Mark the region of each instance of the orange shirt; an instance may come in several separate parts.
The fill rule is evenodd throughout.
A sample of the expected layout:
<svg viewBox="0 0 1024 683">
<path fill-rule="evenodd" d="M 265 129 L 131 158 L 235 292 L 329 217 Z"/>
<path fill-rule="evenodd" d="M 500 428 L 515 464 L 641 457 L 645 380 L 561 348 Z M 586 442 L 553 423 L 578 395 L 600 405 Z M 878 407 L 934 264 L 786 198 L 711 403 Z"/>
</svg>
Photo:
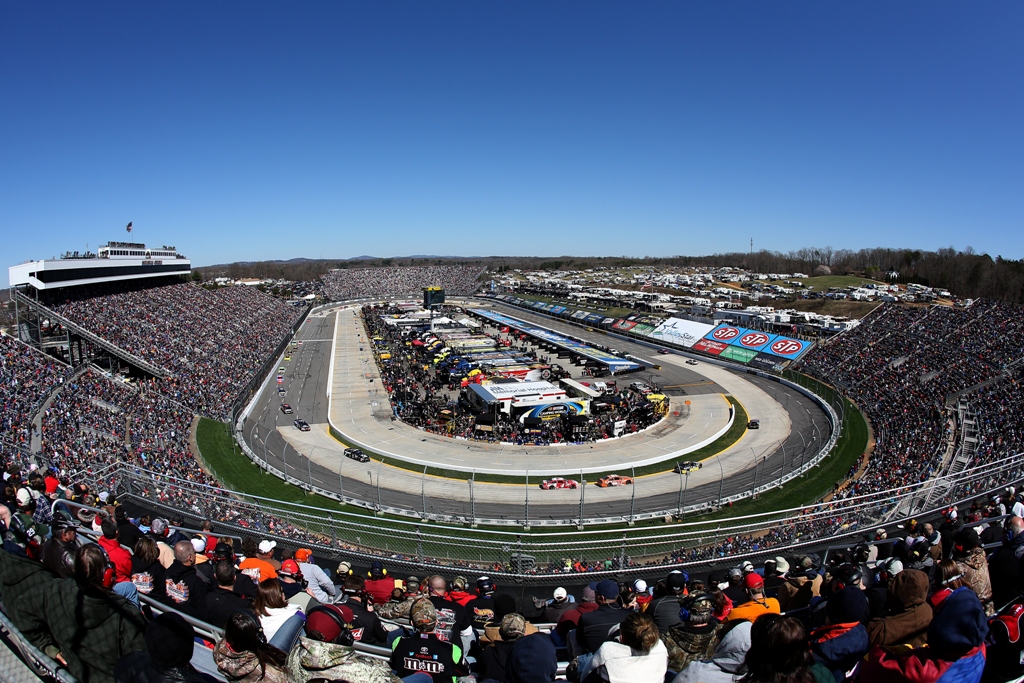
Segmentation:
<svg viewBox="0 0 1024 683">
<path fill-rule="evenodd" d="M 277 572 L 270 563 L 258 558 L 246 558 L 239 566 L 239 571 L 248 576 L 257 584 L 264 580 L 277 578 Z"/>
<path fill-rule="evenodd" d="M 763 598 L 760 600 L 751 600 L 736 606 L 732 609 L 726 618 L 727 621 L 731 621 L 744 620 L 752 622 L 756 620 L 761 615 L 770 613 L 777 614 L 781 613 L 779 602 L 774 598 Z"/>
</svg>

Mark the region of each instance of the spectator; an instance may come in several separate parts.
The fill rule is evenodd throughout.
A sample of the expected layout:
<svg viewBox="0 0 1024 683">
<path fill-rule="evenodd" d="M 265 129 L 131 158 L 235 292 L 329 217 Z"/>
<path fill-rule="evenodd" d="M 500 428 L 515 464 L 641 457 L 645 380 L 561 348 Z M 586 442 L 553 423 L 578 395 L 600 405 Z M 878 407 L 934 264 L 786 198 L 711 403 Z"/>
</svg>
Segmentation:
<svg viewBox="0 0 1024 683">
<path fill-rule="evenodd" d="M 167 570 L 165 574 L 165 580 L 166 600 L 168 604 L 198 619 L 205 618 L 207 586 L 198 575 L 194 566 L 196 555 L 194 548 L 189 541 L 180 541 L 174 546 L 175 560 Z"/>
<path fill-rule="evenodd" d="M 503 594 L 496 597 L 494 603 L 494 615 L 493 620 L 488 622 L 484 628 L 484 633 L 480 638 L 480 643 L 484 645 L 501 641 L 500 628 L 501 623 L 505 616 L 509 614 L 517 613 L 517 607 L 515 599 L 511 595 Z M 539 629 L 527 620 L 525 627 L 525 634 L 530 635 Z"/>
<path fill-rule="evenodd" d="M 820 587 L 823 579 L 817 571 L 812 559 L 808 556 L 799 557 L 794 566 L 788 574 L 785 582 L 778 590 L 778 600 L 780 608 L 788 612 L 804 608 L 810 605 L 812 598 L 820 596 Z"/>
<path fill-rule="evenodd" d="M 682 601 L 680 614 L 683 618 L 682 622 L 667 633 L 661 633 L 661 638 L 667 649 L 669 658 L 669 669 L 673 671 L 682 671 L 690 661 L 707 659 L 712 655 L 721 623 L 713 618 L 714 605 L 711 596 L 705 593 L 695 593 Z"/>
<path fill-rule="evenodd" d="M 449 592 L 449 599 L 465 607 L 467 603 L 476 596 L 466 591 L 468 584 L 468 580 L 462 576 L 456 576 L 452 581 L 451 588 Z"/>
<path fill-rule="evenodd" d="M 158 600 L 166 602 L 166 570 L 159 560 L 159 550 L 156 542 L 150 536 L 143 536 L 138 540 L 132 562 L 131 580 L 139 594 Z"/>
<path fill-rule="evenodd" d="M 1019 592 L 1020 564 L 1024 554 L 1024 519 L 1016 516 L 1011 516 L 1006 523 L 1004 541 L 1002 546 L 995 551 L 989 559 L 988 567 L 992 588 L 992 597 L 996 607 L 1001 607 L 1017 596 Z"/>
<path fill-rule="evenodd" d="M 753 622 L 750 635 L 750 646 L 745 659 L 746 674 L 739 680 L 745 683 L 772 683 L 787 681 L 803 683 L 821 682 L 833 679 L 830 672 L 815 661 L 808 646 L 806 633 L 803 626 L 797 619 L 768 613 Z"/>
<path fill-rule="evenodd" d="M 246 612 L 235 612 L 227 622 L 223 639 L 216 644 L 213 653 L 213 659 L 219 670 L 231 683 L 290 683 L 285 666 L 288 654 L 269 644 L 258 621 Z"/>
<path fill-rule="evenodd" d="M 869 649 L 868 634 L 862 622 L 867 621 L 869 609 L 867 599 L 859 586 L 848 586 L 830 595 L 826 603 L 827 624 L 812 631 L 810 635 L 810 646 L 815 659 L 830 670 L 837 683 L 855 678 L 860 661 Z"/>
<path fill-rule="evenodd" d="M 311 679 L 342 680 L 363 683 L 399 683 L 399 679 L 391 671 L 386 662 L 356 653 L 352 645 L 355 640 L 353 632 L 349 626 L 353 621 L 353 615 L 346 605 L 326 605 L 312 608 L 306 623 L 306 635 L 302 637 L 288 655 L 287 668 L 291 683 L 305 683 Z"/>
<path fill-rule="evenodd" d="M 82 683 L 113 683 L 114 677 L 113 670 L 118 661 L 128 653 L 146 650 L 144 617 L 131 602 L 111 592 L 107 578 L 107 559 L 102 550 L 95 545 L 80 547 L 76 553 L 74 564 L 74 579 L 51 582 L 43 601 L 43 613 L 39 616 L 48 626 L 57 653 L 67 664 L 68 671 Z"/>
<path fill-rule="evenodd" d="M 374 604 L 382 604 L 387 603 L 394 588 L 403 588 L 401 581 L 388 576 L 388 572 L 380 561 L 375 560 L 371 564 L 368 578 L 365 583 L 365 589 L 373 598 Z"/>
<path fill-rule="evenodd" d="M 276 579 L 279 566 L 275 567 L 270 561 L 276 542 L 267 540 L 261 541 L 257 547 L 254 539 L 246 537 L 243 541 L 243 552 L 247 557 L 238 565 L 241 573 L 251 578 L 256 585 L 268 579 Z"/>
<path fill-rule="evenodd" d="M 392 669 L 400 678 L 423 672 L 429 673 L 435 683 L 451 681 L 460 676 L 469 675 L 469 669 L 458 641 L 452 642 L 439 639 L 434 632 L 439 619 L 437 612 L 430 599 L 420 598 L 413 605 L 410 611 L 410 621 L 415 631 L 414 635 L 403 635 L 392 642 L 390 664 Z"/>
<path fill-rule="evenodd" d="M 861 669 L 862 680 L 883 683 L 912 680 L 927 683 L 939 681 L 960 681 L 977 683 L 981 678 L 985 663 L 984 642 L 989 630 L 981 603 L 970 589 L 960 588 L 947 598 L 936 613 L 927 633 L 928 647 L 914 649 L 901 653 L 892 653 L 880 647 L 873 647 Z"/>
<path fill-rule="evenodd" d="M 427 597 L 435 607 L 437 619 L 435 635 L 440 640 L 450 642 L 461 642 L 464 651 L 467 651 L 474 636 L 473 625 L 468 612 L 464 607 L 447 599 L 447 583 L 443 577 L 434 575 L 428 579 L 428 590 Z"/>
<path fill-rule="evenodd" d="M 223 629 L 234 612 L 252 609 L 252 600 L 234 591 L 237 571 L 230 560 L 220 560 L 214 563 L 215 585 L 206 594 L 206 622 Z"/>
<path fill-rule="evenodd" d="M 118 537 L 118 542 L 134 552 L 137 541 L 144 536 L 144 535 L 138 527 L 127 515 L 126 509 L 119 505 L 115 509 L 115 522 L 117 523 Z"/>
<path fill-rule="evenodd" d="M 603 643 L 581 672 L 581 683 L 643 683 L 649 681 L 663 681 L 667 670 L 668 654 L 653 619 L 646 614 L 634 612 L 628 615 L 621 623 L 617 642 L 613 640 Z"/>
<path fill-rule="evenodd" d="M 482 649 L 478 659 L 479 663 L 478 678 L 483 682 L 507 683 L 508 679 L 507 668 L 508 659 L 515 644 L 518 640 L 528 634 L 528 623 L 523 615 L 515 613 L 510 613 L 503 616 L 498 627 L 498 639 L 492 640 L 491 645 Z"/>
<path fill-rule="evenodd" d="M 343 590 L 345 598 L 345 606 L 349 608 L 353 615 L 351 623 L 354 640 L 370 645 L 382 646 L 386 644 L 387 634 L 376 612 L 372 611 L 363 603 L 366 597 L 363 578 L 357 575 L 347 575 L 343 581 Z"/>
<path fill-rule="evenodd" d="M 44 565 L 60 578 L 68 578 L 74 575 L 74 565 L 77 548 L 76 540 L 79 523 L 64 513 L 55 516 L 51 524 L 52 536 L 42 545 L 42 560 Z"/>
<path fill-rule="evenodd" d="M 303 612 L 307 612 L 310 607 L 320 603 L 312 596 L 312 591 L 309 590 L 296 562 L 291 559 L 283 561 L 279 574 L 279 578 L 283 592 L 288 602 L 298 606 Z"/>
<path fill-rule="evenodd" d="M 690 662 L 672 681 L 672 683 L 736 683 L 745 672 L 745 659 L 750 646 L 751 621 L 735 621 L 723 629 L 721 639 L 710 659 Z"/>
<path fill-rule="evenodd" d="M 952 558 L 964 581 L 978 596 L 984 607 L 987 616 L 993 616 L 995 612 L 987 560 L 977 531 L 973 528 L 965 526 L 956 531 L 951 541 L 952 545 Z"/>
<path fill-rule="evenodd" d="M 196 634 L 192 626 L 179 615 L 171 612 L 159 615 L 146 626 L 145 633 L 146 650 L 131 653 L 122 658 L 114 668 L 115 683 L 214 683 L 216 679 L 198 672 L 191 664 Z"/>
<path fill-rule="evenodd" d="M 481 576 L 476 583 L 477 596 L 466 603 L 465 608 L 468 613 L 473 626 L 478 629 L 482 629 L 490 622 L 494 620 L 494 595 L 496 588 L 493 580 L 486 576 Z"/>
<path fill-rule="evenodd" d="M 618 586 L 615 582 L 606 579 L 598 583 L 595 590 L 597 609 L 581 615 L 576 631 L 575 644 L 572 649 L 572 654 L 595 653 L 601 645 L 612 637 L 612 629 L 620 624 L 630 613 L 618 604 L 619 591 Z"/>
<path fill-rule="evenodd" d="M 562 616 L 575 607 L 575 603 L 569 601 L 566 589 L 562 587 L 558 587 L 554 590 L 552 600 L 546 601 L 537 618 L 539 622 L 555 624 L 560 620 Z"/>
<path fill-rule="evenodd" d="M 780 614 L 779 601 L 774 598 L 764 597 L 764 581 L 757 573 L 751 573 L 742 578 L 746 601 L 735 606 L 727 617 L 727 621 L 740 620 L 756 621 L 762 614 Z"/>
<path fill-rule="evenodd" d="M 272 640 L 277 632 L 286 621 L 295 614 L 302 614 L 301 608 L 297 605 L 288 603 L 284 595 L 280 582 L 276 579 L 266 579 L 257 585 L 257 595 L 253 605 L 253 609 L 268 640 Z"/>
<path fill-rule="evenodd" d="M 103 548 L 116 570 L 116 582 L 130 582 L 132 575 L 132 556 L 118 543 L 118 526 L 112 518 L 105 518 L 101 524 L 101 534 L 97 540 L 98 545 Z"/>
<path fill-rule="evenodd" d="M 322 604 L 333 603 L 338 594 L 337 588 L 326 572 L 313 562 L 311 549 L 301 548 L 295 551 L 295 559 L 303 576 L 306 580 L 314 598 Z"/>
<path fill-rule="evenodd" d="M 532 635 L 524 636 L 517 641 L 510 652 L 506 665 L 508 683 L 554 683 L 558 665 L 555 648 L 550 638 L 541 632 Z"/>
<path fill-rule="evenodd" d="M 159 551 L 159 557 L 161 564 L 168 570 L 173 563 L 175 558 L 175 553 L 173 548 L 167 541 L 170 530 L 170 526 L 167 520 L 162 518 L 155 518 L 152 523 L 148 534 L 157 544 Z"/>
<path fill-rule="evenodd" d="M 871 646 L 883 646 L 893 651 L 923 646 L 927 641 L 928 629 L 933 619 L 932 608 L 928 603 L 928 576 L 919 570 L 908 569 L 898 573 L 892 580 L 888 589 L 888 608 L 885 616 L 871 620 L 867 627 Z"/>
<path fill-rule="evenodd" d="M 665 635 L 673 628 L 681 624 L 680 607 L 682 599 L 685 594 L 689 577 L 687 573 L 679 570 L 674 570 L 666 578 L 663 594 L 655 596 L 644 611 L 652 617 L 661 634 Z"/>
</svg>

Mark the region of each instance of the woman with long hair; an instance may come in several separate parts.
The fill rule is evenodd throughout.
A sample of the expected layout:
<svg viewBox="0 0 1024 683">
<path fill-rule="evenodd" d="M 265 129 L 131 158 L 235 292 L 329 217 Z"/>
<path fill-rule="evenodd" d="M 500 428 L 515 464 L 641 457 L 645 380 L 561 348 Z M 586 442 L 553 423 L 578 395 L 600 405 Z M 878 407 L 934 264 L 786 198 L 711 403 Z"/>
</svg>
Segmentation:
<svg viewBox="0 0 1024 683">
<path fill-rule="evenodd" d="M 745 659 L 746 674 L 740 679 L 740 683 L 815 683 L 834 680 L 832 674 L 822 665 L 816 663 L 810 650 L 806 631 L 800 620 L 775 614 L 765 614 L 758 618 L 751 627 L 751 645 Z"/>
<path fill-rule="evenodd" d="M 287 601 L 280 583 L 277 579 L 267 579 L 257 584 L 257 594 L 253 604 L 253 609 L 268 640 L 273 639 L 278 630 L 291 616 L 302 612 L 300 607 Z"/>
<path fill-rule="evenodd" d="M 608 641 L 603 644 L 581 671 L 581 682 L 586 683 L 644 683 L 664 680 L 668 664 L 668 652 L 660 637 L 659 630 L 650 616 L 642 612 L 633 612 L 620 624 L 618 641 Z"/>
<path fill-rule="evenodd" d="M 137 540 L 132 561 L 132 569 L 131 580 L 139 594 L 162 601 L 166 596 L 165 575 L 166 570 L 159 561 L 160 551 L 156 542 L 151 536 L 143 536 Z"/>
<path fill-rule="evenodd" d="M 245 612 L 237 612 L 229 618 L 225 628 L 224 637 L 216 646 L 213 653 L 214 662 L 227 679 L 233 683 L 288 683 L 289 679 L 285 667 L 287 654 L 279 649 L 268 644 L 265 633 L 255 617 Z"/>
</svg>

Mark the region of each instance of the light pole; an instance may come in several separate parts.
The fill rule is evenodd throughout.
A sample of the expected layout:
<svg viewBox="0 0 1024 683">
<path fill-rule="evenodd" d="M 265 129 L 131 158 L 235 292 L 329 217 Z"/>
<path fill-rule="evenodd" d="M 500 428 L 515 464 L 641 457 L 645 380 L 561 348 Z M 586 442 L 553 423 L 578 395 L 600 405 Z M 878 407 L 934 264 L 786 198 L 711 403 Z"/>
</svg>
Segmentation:
<svg viewBox="0 0 1024 683">
<path fill-rule="evenodd" d="M 682 497 L 680 503 L 680 516 L 682 516 L 685 505 L 685 497 L 688 490 L 688 485 L 689 469 L 685 473 L 685 480 Z"/>
<path fill-rule="evenodd" d="M 344 503 L 344 486 L 342 473 L 342 469 L 345 458 L 339 459 L 339 468 L 338 472 L 339 476 L 339 484 L 340 498 L 342 503 Z"/>
<path fill-rule="evenodd" d="M 633 526 L 634 520 L 634 516 L 635 494 L 636 489 L 635 476 L 635 467 L 631 465 L 631 500 L 630 517 L 629 524 Z"/>
<path fill-rule="evenodd" d="M 311 490 L 312 488 L 311 465 L 311 456 L 315 451 L 317 446 L 314 445 L 311 451 L 307 456 L 307 463 L 308 485 Z"/>
</svg>

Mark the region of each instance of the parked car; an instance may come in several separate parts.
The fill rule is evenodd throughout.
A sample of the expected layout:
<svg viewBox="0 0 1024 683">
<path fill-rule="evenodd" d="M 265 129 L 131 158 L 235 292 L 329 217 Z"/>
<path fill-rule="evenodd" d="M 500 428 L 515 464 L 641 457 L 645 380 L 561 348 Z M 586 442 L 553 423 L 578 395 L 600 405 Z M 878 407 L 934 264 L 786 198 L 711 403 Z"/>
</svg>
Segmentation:
<svg viewBox="0 0 1024 683">
<path fill-rule="evenodd" d="M 368 456 L 358 448 L 346 448 L 344 451 L 344 455 L 349 458 L 355 460 L 359 462 L 369 462 L 370 460 L 369 456 Z"/>
<path fill-rule="evenodd" d="M 610 487 L 626 485 L 633 485 L 633 478 L 616 474 L 610 474 L 603 477 L 598 480 L 597 485 L 600 487 Z"/>
<path fill-rule="evenodd" d="M 563 477 L 555 477 L 541 481 L 540 488 L 544 490 L 557 489 L 574 489 L 578 488 L 579 484 L 576 480 L 561 478 Z"/>
<path fill-rule="evenodd" d="M 293 423 L 295 427 L 301 431 L 310 431 L 311 429 L 310 425 L 304 420 L 300 418 L 301 419 L 295 419 Z"/>
<path fill-rule="evenodd" d="M 755 429 L 759 429 L 759 420 L 757 419 L 753 419 L 748 422 L 748 429 L 754 430 Z"/>
<path fill-rule="evenodd" d="M 289 403 L 282 403 L 281 405 L 281 409 L 282 413 L 287 414 L 292 414 L 293 410 Z"/>
<path fill-rule="evenodd" d="M 673 470 L 677 473 L 684 473 L 697 471 L 702 468 L 702 463 L 693 461 L 678 462 Z"/>
</svg>

